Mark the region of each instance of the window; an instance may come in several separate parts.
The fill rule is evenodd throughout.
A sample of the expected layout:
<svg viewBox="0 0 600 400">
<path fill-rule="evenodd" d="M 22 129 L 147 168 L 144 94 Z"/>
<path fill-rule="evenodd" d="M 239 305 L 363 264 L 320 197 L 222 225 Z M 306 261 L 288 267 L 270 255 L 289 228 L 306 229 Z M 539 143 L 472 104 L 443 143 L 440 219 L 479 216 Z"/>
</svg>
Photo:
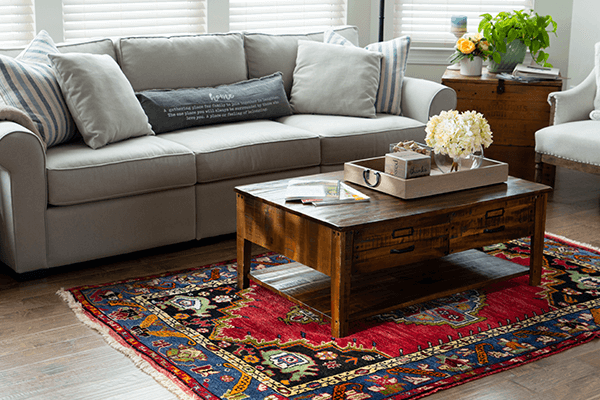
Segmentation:
<svg viewBox="0 0 600 400">
<path fill-rule="evenodd" d="M 87 38 L 136 35 L 189 34 L 206 33 L 206 0 L 63 0 L 64 30 L 64 41 L 78 40 Z"/>
<path fill-rule="evenodd" d="M 22 46 L 30 42 L 35 36 L 33 0 L 0 0 L 0 46 L 5 47 Z"/>
<path fill-rule="evenodd" d="M 439 47 L 452 48 L 457 39 L 450 31 L 450 21 L 452 15 L 462 15 L 467 16 L 467 26 L 468 32 L 477 32 L 481 14 L 487 13 L 494 15 L 502 11 L 533 9 L 533 0 L 395 0 L 394 21 L 394 36 L 410 35 L 411 39 L 411 50 L 416 47 Z"/>
<path fill-rule="evenodd" d="M 318 0 L 230 0 L 229 4 L 230 24 L 230 30 L 241 31 L 282 32 L 288 32 L 312 30 L 318 30 L 333 26 L 346 25 L 346 0 L 332 0 L 328 1 Z"/>
</svg>

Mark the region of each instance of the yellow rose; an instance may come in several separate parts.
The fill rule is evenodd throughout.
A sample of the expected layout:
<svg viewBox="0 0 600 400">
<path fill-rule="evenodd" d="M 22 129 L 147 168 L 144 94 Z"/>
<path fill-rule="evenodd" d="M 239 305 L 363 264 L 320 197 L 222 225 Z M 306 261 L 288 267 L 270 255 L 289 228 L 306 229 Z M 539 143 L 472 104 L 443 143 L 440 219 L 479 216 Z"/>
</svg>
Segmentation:
<svg viewBox="0 0 600 400">
<path fill-rule="evenodd" d="M 486 41 L 481 41 L 478 45 L 479 48 L 483 51 L 488 51 L 489 49 L 489 43 Z"/>
<path fill-rule="evenodd" d="M 473 43 L 469 40 L 461 38 L 462 39 L 459 39 L 456 45 L 456 47 L 460 52 L 464 54 L 468 54 L 472 53 L 475 49 L 476 48 L 474 43 Z"/>
</svg>

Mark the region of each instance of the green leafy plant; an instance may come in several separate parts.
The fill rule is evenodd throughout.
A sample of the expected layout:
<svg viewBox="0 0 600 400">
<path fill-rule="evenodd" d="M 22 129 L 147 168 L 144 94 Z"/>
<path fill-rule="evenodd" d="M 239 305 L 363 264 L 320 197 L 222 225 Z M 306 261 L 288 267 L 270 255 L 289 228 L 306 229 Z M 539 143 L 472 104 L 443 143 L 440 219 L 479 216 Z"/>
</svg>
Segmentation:
<svg viewBox="0 0 600 400">
<path fill-rule="evenodd" d="M 550 15 L 546 16 L 540 16 L 532 10 L 526 11 L 515 10 L 511 12 L 500 12 L 494 17 L 489 14 L 481 14 L 483 18 L 479 25 L 478 29 L 491 45 L 487 52 L 487 56 L 492 58 L 496 63 L 500 63 L 501 59 L 501 53 L 506 53 L 506 45 L 514 40 L 521 40 L 529 49 L 533 58 L 537 64 L 547 67 L 553 66 L 547 62 L 549 54 L 542 50 L 550 46 L 550 42 L 549 33 L 554 33 L 556 36 L 557 24 Z"/>
</svg>

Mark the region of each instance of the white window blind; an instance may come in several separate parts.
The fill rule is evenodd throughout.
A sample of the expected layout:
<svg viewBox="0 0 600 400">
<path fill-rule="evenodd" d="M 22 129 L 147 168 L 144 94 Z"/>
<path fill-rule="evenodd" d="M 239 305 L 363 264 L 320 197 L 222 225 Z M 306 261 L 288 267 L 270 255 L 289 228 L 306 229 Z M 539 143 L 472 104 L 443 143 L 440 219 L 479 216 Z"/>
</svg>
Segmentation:
<svg viewBox="0 0 600 400">
<path fill-rule="evenodd" d="M 395 0 L 394 25 L 394 37 L 406 35 L 411 37 L 411 46 L 430 46 L 453 47 L 457 39 L 450 31 L 452 15 L 462 15 L 467 16 L 467 28 L 469 33 L 477 33 L 481 14 L 488 13 L 493 16 L 502 11 L 533 9 L 533 0 Z"/>
<path fill-rule="evenodd" d="M 240 31 L 281 32 L 298 32 L 310 30 L 318 30 L 346 24 L 346 0 L 332 0 L 328 1 L 318 0 L 230 0 L 229 4 L 230 14 L 230 30 Z"/>
<path fill-rule="evenodd" d="M 176 34 L 193 34 L 206 32 L 206 0 L 63 0 L 63 18 L 65 41 L 70 41 L 97 37 Z"/>
<path fill-rule="evenodd" d="M 5 47 L 22 46 L 28 44 L 34 38 L 35 34 L 34 17 L 33 0 L 0 0 L 0 46 Z"/>
</svg>

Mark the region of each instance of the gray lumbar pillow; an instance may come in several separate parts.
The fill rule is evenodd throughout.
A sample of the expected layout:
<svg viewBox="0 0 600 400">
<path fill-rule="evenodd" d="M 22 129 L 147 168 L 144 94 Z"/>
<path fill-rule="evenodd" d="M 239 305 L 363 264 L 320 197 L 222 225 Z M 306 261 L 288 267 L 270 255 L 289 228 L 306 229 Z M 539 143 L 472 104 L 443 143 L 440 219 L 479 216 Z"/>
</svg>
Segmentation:
<svg viewBox="0 0 600 400">
<path fill-rule="evenodd" d="M 295 113 L 330 114 L 363 117 L 375 117 L 376 113 L 374 105 L 379 84 L 381 53 L 369 51 L 357 47 L 341 46 L 311 41 L 299 41 L 296 65 L 293 75 L 293 81 L 290 102 Z"/>
<path fill-rule="evenodd" d="M 148 117 L 153 130 L 157 133 L 162 133 L 195 126 L 255 119 L 270 119 L 292 114 L 284 89 L 281 72 L 269 76 L 216 87 L 193 88 L 172 90 L 151 90 L 139 92 L 136 95 Z"/>
<path fill-rule="evenodd" d="M 148 118 L 137 100 L 131 85 L 114 59 L 107 55 L 102 55 L 82 53 L 70 53 L 68 54 L 53 54 L 49 55 L 55 73 L 65 100 L 76 124 L 87 145 L 95 149 L 99 148 L 109 143 L 120 141 L 128 138 L 154 134 L 148 122 Z"/>
</svg>

